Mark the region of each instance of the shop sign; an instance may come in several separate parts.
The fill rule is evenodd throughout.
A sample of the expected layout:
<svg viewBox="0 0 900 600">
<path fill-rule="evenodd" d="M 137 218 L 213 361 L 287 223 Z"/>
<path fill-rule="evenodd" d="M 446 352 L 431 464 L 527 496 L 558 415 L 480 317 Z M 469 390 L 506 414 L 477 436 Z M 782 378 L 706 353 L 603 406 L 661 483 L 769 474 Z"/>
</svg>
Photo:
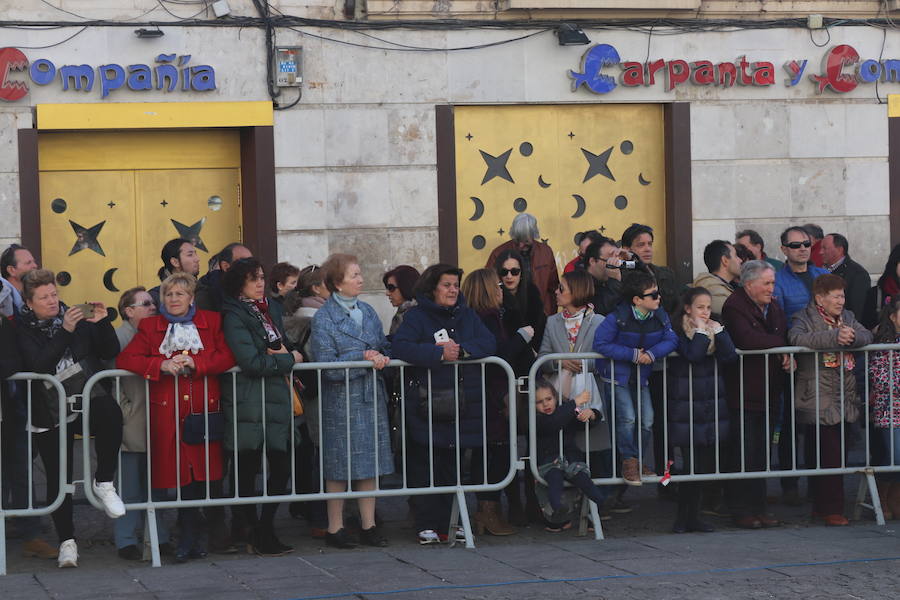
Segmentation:
<svg viewBox="0 0 900 600">
<path fill-rule="evenodd" d="M 192 55 L 159 54 L 155 59 L 155 66 L 144 64 L 135 64 L 124 66 L 117 64 L 106 64 L 95 67 L 86 64 L 58 66 L 48 59 L 39 59 L 32 62 L 17 47 L 0 48 L 0 101 L 18 101 L 29 93 L 29 82 L 42 86 L 57 84 L 65 91 L 89 92 L 99 87 L 101 98 L 105 98 L 116 90 L 127 89 L 136 92 L 154 90 L 186 92 L 202 92 L 216 90 L 215 69 L 208 65 L 189 65 Z"/>
<path fill-rule="evenodd" d="M 581 72 L 569 71 L 573 93 L 583 86 L 597 94 L 609 93 L 619 86 L 627 87 L 650 86 L 660 82 L 667 93 L 682 85 L 713 86 L 729 88 L 735 85 L 764 87 L 776 85 L 776 70 L 773 63 L 765 61 L 750 61 L 743 55 L 733 62 L 714 63 L 708 60 L 688 61 L 680 59 L 667 60 L 661 59 L 646 62 L 622 61 L 616 48 L 608 44 L 597 44 L 583 55 Z M 833 47 L 823 58 L 821 73 L 810 73 L 807 78 L 813 83 L 816 94 L 828 90 L 839 93 L 848 93 L 859 85 L 877 82 L 900 82 L 900 60 L 860 60 L 859 54 L 852 46 L 844 44 Z M 794 87 L 802 81 L 808 60 L 788 60 L 783 67 L 789 76 L 782 81 L 786 87 Z"/>
</svg>

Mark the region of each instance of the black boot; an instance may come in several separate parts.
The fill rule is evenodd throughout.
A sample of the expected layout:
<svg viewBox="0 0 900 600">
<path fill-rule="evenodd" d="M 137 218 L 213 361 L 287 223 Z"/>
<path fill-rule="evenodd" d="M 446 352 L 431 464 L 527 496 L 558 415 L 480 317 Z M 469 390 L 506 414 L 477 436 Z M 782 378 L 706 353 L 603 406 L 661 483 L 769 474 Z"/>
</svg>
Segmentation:
<svg viewBox="0 0 900 600">
<path fill-rule="evenodd" d="M 689 514 L 688 501 L 682 489 L 678 496 L 677 513 L 676 519 L 673 525 L 672 531 L 675 533 L 686 533 L 688 530 L 688 518 Z"/>
<path fill-rule="evenodd" d="M 271 557 L 282 556 L 292 551 L 292 547 L 281 543 L 278 539 L 271 524 L 261 523 L 254 529 L 252 548 L 254 553 L 263 556 Z"/>
<path fill-rule="evenodd" d="M 694 489 L 688 494 L 688 503 L 686 515 L 686 522 L 687 530 L 693 532 L 699 532 L 708 533 L 716 530 L 710 523 L 699 518 L 699 512 L 702 499 L 700 491 L 700 484 L 696 483 L 686 484 Z"/>
</svg>

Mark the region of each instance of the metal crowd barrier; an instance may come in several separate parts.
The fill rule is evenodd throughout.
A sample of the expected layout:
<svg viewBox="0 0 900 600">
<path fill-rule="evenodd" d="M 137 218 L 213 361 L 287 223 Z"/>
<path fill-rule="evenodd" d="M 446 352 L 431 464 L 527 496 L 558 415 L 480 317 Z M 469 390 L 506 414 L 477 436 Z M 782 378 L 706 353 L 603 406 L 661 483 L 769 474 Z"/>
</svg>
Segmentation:
<svg viewBox="0 0 900 600">
<path fill-rule="evenodd" d="M 900 351 L 900 344 L 874 344 L 855 349 L 814 350 L 804 347 L 790 346 L 748 351 L 738 350 L 737 368 L 740 380 L 739 411 L 729 415 L 731 433 L 728 440 L 721 440 L 719 427 L 715 425 L 715 469 L 707 473 L 699 473 L 696 468 L 694 434 L 696 426 L 693 409 L 693 368 L 689 367 L 689 418 L 690 460 L 681 466 L 680 472 L 673 472 L 666 478 L 672 482 L 719 481 L 827 475 L 861 474 L 862 478 L 858 492 L 854 519 L 858 518 L 860 506 L 873 510 L 878 525 L 884 525 L 884 519 L 875 479 L 877 473 L 900 472 L 900 463 L 894 461 L 894 436 L 890 435 L 887 464 L 873 464 L 872 446 L 869 366 L 871 353 L 888 351 L 891 366 L 896 351 Z M 744 438 L 745 424 L 744 364 L 748 357 L 786 353 L 794 360 L 801 355 L 814 354 L 815 408 L 819 416 L 821 399 L 820 355 L 831 352 L 850 354 L 857 356 L 857 368 L 864 371 L 864 384 L 857 386 L 858 422 L 864 433 L 863 459 L 860 464 L 848 464 L 845 382 L 846 370 L 840 366 L 840 467 L 822 467 L 821 422 L 815 422 L 815 463 L 798 467 L 798 428 L 807 426 L 797 423 L 796 398 L 796 369 L 775 372 L 765 359 L 765 453 L 765 469 L 749 471 L 747 463 L 747 444 Z M 529 458 L 531 473 L 539 483 L 545 483 L 538 470 L 535 399 L 535 383 L 547 364 L 556 362 L 554 371 L 561 371 L 563 360 L 580 360 L 593 370 L 593 360 L 604 357 L 597 353 L 555 353 L 538 357 L 531 369 L 528 378 L 529 408 Z M 601 391 L 610 440 L 612 474 L 608 477 L 592 479 L 596 484 L 609 486 L 624 484 L 625 479 L 615 474 L 621 463 L 616 442 L 616 416 L 615 387 L 603 382 L 593 373 Z M 673 458 L 669 442 L 669 414 L 668 365 L 671 356 L 658 360 L 662 367 L 661 414 L 653 414 L 654 427 L 661 423 L 663 445 L 663 469 Z M 772 412 L 773 404 L 782 406 L 779 402 L 788 403 L 792 417 L 788 431 L 781 429 L 777 443 L 773 438 L 776 424 L 786 426 L 782 421 L 782 411 Z M 790 444 L 790 463 L 773 468 L 772 445 Z M 639 466 L 644 465 L 640 402 L 634 406 Z M 727 464 L 721 455 L 723 445 L 740 443 L 740 465 Z M 780 400 L 770 398 L 770 377 L 786 377 Z M 599 517 L 593 503 L 584 499 L 590 506 L 596 539 L 603 539 Z M 900 428 L 900 410 L 891 411 L 892 428 Z M 894 406 L 893 378 L 900 376 L 890 369 L 890 404 Z M 663 477 L 641 475 L 642 482 L 659 483 Z M 585 434 L 588 440 L 597 433 L 585 424 Z M 715 366 L 716 396 L 720 366 L 717 361 Z M 640 384 L 635 382 L 634 398 L 640 398 Z M 715 422 L 719 422 L 719 408 L 715 402 Z M 864 502 L 866 491 L 872 499 L 870 504 Z M 611 375 L 615 375 L 614 362 Z"/>
<path fill-rule="evenodd" d="M 175 500 L 155 501 L 150 493 L 152 473 L 150 454 L 145 457 L 147 469 L 146 486 L 148 493 L 145 501 L 126 503 L 126 510 L 146 510 L 145 533 L 149 538 L 153 566 L 161 566 L 156 516 L 157 511 L 174 508 L 223 506 L 374 497 L 455 494 L 448 537 L 453 544 L 455 526 L 462 526 L 467 548 L 474 548 L 474 539 L 464 494 L 503 490 L 513 479 L 517 473 L 518 457 L 516 438 L 516 402 L 509 402 L 508 432 L 509 444 L 506 474 L 498 482 L 488 482 L 487 467 L 487 424 L 485 402 L 481 403 L 483 484 L 464 483 L 462 463 L 466 449 L 456 443 L 453 447 L 456 464 L 456 483 L 449 485 L 436 485 L 432 460 L 434 445 L 429 448 L 429 485 L 425 487 L 409 487 L 407 468 L 407 414 L 409 407 L 406 385 L 400 385 L 399 428 L 403 453 L 400 466 L 401 486 L 383 490 L 379 477 L 375 477 L 375 490 L 353 490 L 351 481 L 347 482 L 347 492 L 326 492 L 323 472 L 323 427 L 318 427 L 318 491 L 303 494 L 297 490 L 295 454 L 290 451 L 291 485 L 285 494 L 269 494 L 266 460 L 262 461 L 262 494 L 250 496 L 239 496 L 237 481 L 233 481 L 231 493 L 223 496 L 214 494 L 209 481 L 209 460 L 206 460 L 207 472 L 204 497 L 199 499 L 185 499 L 181 497 L 180 485 L 175 491 Z M 454 369 L 455 380 L 454 393 L 457 401 L 461 392 L 458 375 L 460 367 L 480 365 L 482 395 L 486 398 L 488 393 L 486 375 L 488 366 L 498 367 L 505 373 L 508 398 L 515 398 L 515 376 L 510 366 L 500 358 L 489 357 L 443 364 Z M 365 377 L 377 378 L 378 373 L 369 361 L 329 363 L 303 363 L 295 365 L 294 372 L 315 371 L 320 395 L 323 388 L 323 371 L 343 371 L 346 395 L 350 395 L 351 370 L 365 369 Z M 85 440 L 89 437 L 91 391 L 104 380 L 112 380 L 113 394 L 120 400 L 123 379 L 139 377 L 129 371 L 109 370 L 97 373 L 87 381 L 84 391 L 85 402 L 83 423 Z M 221 387 L 231 385 L 232 397 L 237 397 L 237 367 L 220 376 Z M 407 381 L 406 370 L 415 366 L 402 361 L 392 360 L 385 369 L 399 369 L 399 382 Z M 236 480 L 238 457 L 237 443 L 230 455 L 232 467 L 222 475 Z M 428 433 L 431 441 L 436 423 L 432 417 L 431 385 L 429 372 Z M 85 480 L 89 482 L 91 465 L 89 444 L 83 444 Z M 378 465 L 378 412 L 381 408 L 376 400 L 373 428 L 376 451 L 375 461 Z M 261 385 L 259 401 L 262 409 L 264 440 L 266 434 L 265 385 Z M 85 495 L 92 505 L 102 510 L 102 506 L 89 485 L 84 487 Z M 460 439 L 459 402 L 456 402 L 455 441 Z M 294 449 L 297 436 L 297 427 L 293 425 L 290 429 L 290 447 Z M 345 419 L 348 438 L 350 434 L 350 404 L 348 401 Z M 352 474 L 351 453 L 347 451 L 347 472 Z M 207 431 L 209 420 L 208 403 L 205 402 L 204 415 Z M 144 393 L 148 403 L 150 383 L 144 379 Z M 237 418 L 232 423 L 233 439 L 237 439 Z M 210 446 L 208 438 L 205 442 L 205 457 L 209 458 Z M 149 403 L 146 433 L 150 440 Z M 176 387 L 175 398 L 179 397 L 176 378 L 169 378 Z M 181 427 L 175 427 L 177 442 L 181 437 Z M 320 415 L 323 408 L 320 396 L 314 400 L 319 403 Z M 176 423 L 180 417 L 176 403 Z"/>
<path fill-rule="evenodd" d="M 62 384 L 54 376 L 30 372 L 21 372 L 10 376 L 7 380 L 25 386 L 26 413 L 27 423 L 32 423 L 32 387 L 36 381 L 49 384 L 57 396 L 59 420 L 57 431 L 60 454 L 59 459 L 58 492 L 55 498 L 49 499 L 47 506 L 36 506 L 34 499 L 34 461 L 30 460 L 33 455 L 33 438 L 31 434 L 27 434 L 27 505 L 23 507 L 5 508 L 12 491 L 3 487 L 3 479 L 0 477 L 0 575 L 7 575 L 6 536 L 6 519 L 20 517 L 37 517 L 51 513 L 62 504 L 66 494 L 74 492 L 74 485 L 67 482 L 67 418 L 66 410 L 67 398 Z M 0 474 L 7 464 L 0 445 Z M 10 415 L 0 416 L 9 420 Z"/>
</svg>

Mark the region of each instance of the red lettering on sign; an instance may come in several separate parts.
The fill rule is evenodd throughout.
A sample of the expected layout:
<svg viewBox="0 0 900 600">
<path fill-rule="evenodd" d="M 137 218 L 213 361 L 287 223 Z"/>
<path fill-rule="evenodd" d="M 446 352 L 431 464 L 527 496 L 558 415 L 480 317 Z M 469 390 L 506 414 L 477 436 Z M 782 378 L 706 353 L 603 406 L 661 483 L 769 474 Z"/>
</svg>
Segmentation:
<svg viewBox="0 0 900 600">
<path fill-rule="evenodd" d="M 620 79 L 623 86 L 633 87 L 645 84 L 644 75 L 644 64 L 637 62 L 623 62 L 623 72 Z"/>
<path fill-rule="evenodd" d="M 732 87 L 735 83 L 737 76 L 737 69 L 735 64 L 731 63 L 720 63 L 716 65 L 718 86 L 727 87 Z"/>
<path fill-rule="evenodd" d="M 21 81 L 14 81 L 6 79 L 11 71 L 23 71 L 27 69 L 28 65 L 28 61 L 24 54 L 17 48 L 7 47 L 0 49 L 0 100 L 11 101 L 15 101 L 24 97 L 28 92 L 28 85 Z"/>
<path fill-rule="evenodd" d="M 672 91 L 677 85 L 688 81 L 690 74 L 690 69 L 687 62 L 679 59 L 680 60 L 673 60 L 668 62 L 666 91 Z"/>
<path fill-rule="evenodd" d="M 842 72 L 843 67 L 856 64 L 859 60 L 859 56 L 856 50 L 851 46 L 842 44 L 831 49 L 824 59 L 824 75 L 811 75 L 810 78 L 817 83 L 816 92 L 821 93 L 829 86 L 834 92 L 844 93 L 852 91 L 859 84 L 854 76 Z"/>
<path fill-rule="evenodd" d="M 691 67 L 692 71 L 691 76 L 691 82 L 697 85 L 710 85 L 715 83 L 715 71 L 711 61 L 696 61 L 691 63 Z"/>
<path fill-rule="evenodd" d="M 653 85 L 655 82 L 655 73 L 665 68 L 665 62 L 662 58 L 651 63 L 647 63 L 647 69 L 648 79 L 645 85 Z"/>
<path fill-rule="evenodd" d="M 767 62 L 753 62 L 752 66 L 754 70 L 753 75 L 753 85 L 761 86 L 770 85 L 774 85 L 775 81 L 775 72 L 773 63 Z"/>
</svg>

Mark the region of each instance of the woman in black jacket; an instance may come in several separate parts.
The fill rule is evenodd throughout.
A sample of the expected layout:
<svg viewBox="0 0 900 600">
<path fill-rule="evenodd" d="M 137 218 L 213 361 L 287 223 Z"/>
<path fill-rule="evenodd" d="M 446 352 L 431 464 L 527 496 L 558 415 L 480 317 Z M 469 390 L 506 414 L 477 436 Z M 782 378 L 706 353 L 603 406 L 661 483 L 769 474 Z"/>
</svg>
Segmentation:
<svg viewBox="0 0 900 600">
<path fill-rule="evenodd" d="M 502 284 L 503 296 L 503 321 L 507 334 L 511 337 L 524 328 L 529 328 L 529 335 L 526 339 L 533 352 L 518 353 L 511 364 L 517 376 L 527 375 L 537 353 L 540 349 L 547 318 L 544 312 L 540 293 L 536 286 L 524 277 L 522 266 L 524 261 L 520 253 L 513 250 L 508 250 L 499 254 L 494 264 L 495 269 Z"/>
<path fill-rule="evenodd" d="M 729 424 L 722 365 L 737 360 L 734 344 L 722 325 L 711 319 L 711 295 L 705 288 L 695 287 L 687 290 L 682 297 L 682 304 L 672 319 L 672 326 L 678 336 L 677 356 L 668 359 L 668 413 L 669 443 L 680 448 L 684 474 L 716 472 L 716 445 L 720 448 L 719 457 L 724 456 L 723 443 L 728 435 Z M 698 518 L 702 483 L 680 483 L 678 497 L 678 515 L 672 530 L 676 533 L 690 531 L 711 532 L 714 527 Z"/>
<path fill-rule="evenodd" d="M 18 316 L 17 340 L 24 370 L 53 375 L 62 382 L 68 397 L 81 393 L 87 379 L 102 368 L 102 362 L 115 358 L 119 351 L 118 339 L 108 317 L 108 312 L 102 303 L 92 303 L 93 316 L 88 319 L 80 307 L 68 307 L 59 300 L 52 271 L 40 269 L 28 273 L 23 280 L 25 306 Z M 126 512 L 113 484 L 122 437 L 122 414 L 115 400 L 98 385 L 90 400 L 90 430 L 94 437 L 97 462 L 92 492 L 103 503 L 106 514 L 111 518 L 121 517 Z M 55 499 L 59 491 L 60 453 L 58 427 L 60 422 L 59 405 L 55 392 L 40 383 L 31 384 L 32 400 L 30 430 L 46 471 L 48 504 Z M 58 563 L 60 567 L 76 567 L 78 556 L 74 535 L 72 496 L 66 493 L 64 501 L 51 515 L 60 540 Z M 81 416 L 70 412 L 67 417 L 67 482 L 72 479 L 74 433 L 81 428 Z"/>
</svg>

